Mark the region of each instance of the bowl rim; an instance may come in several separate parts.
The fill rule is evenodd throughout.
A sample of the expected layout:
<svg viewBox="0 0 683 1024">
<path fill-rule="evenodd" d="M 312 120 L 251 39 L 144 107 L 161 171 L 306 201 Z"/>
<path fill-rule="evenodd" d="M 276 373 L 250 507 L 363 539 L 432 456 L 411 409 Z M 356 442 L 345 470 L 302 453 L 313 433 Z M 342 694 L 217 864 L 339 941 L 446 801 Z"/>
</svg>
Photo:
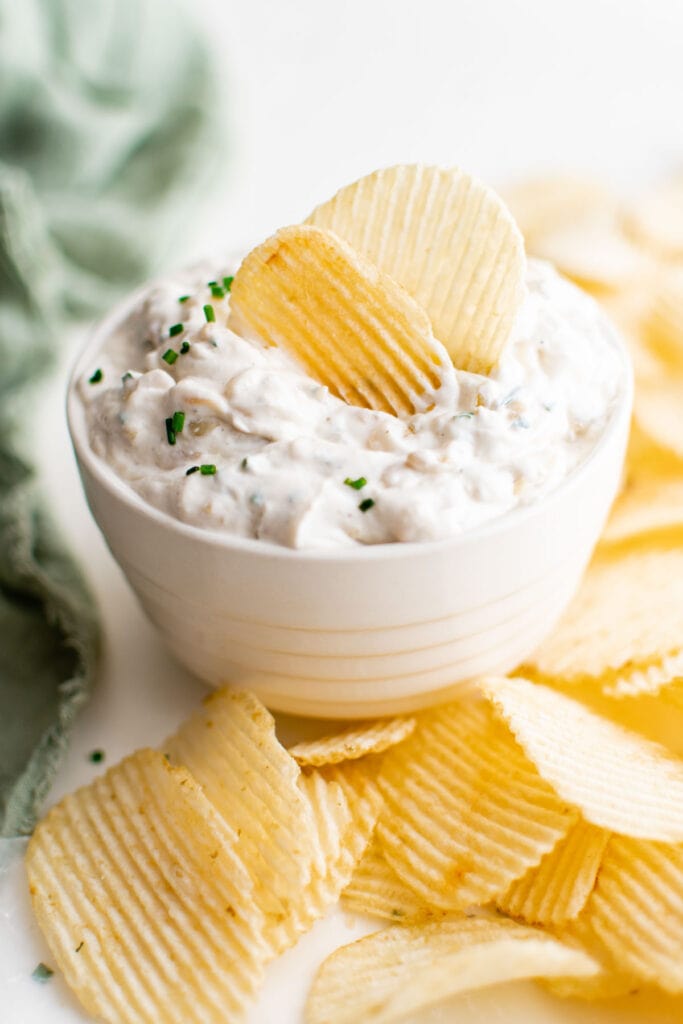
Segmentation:
<svg viewBox="0 0 683 1024">
<path fill-rule="evenodd" d="M 271 560 L 316 562 L 333 564 L 391 561 L 438 554 L 443 551 L 466 546 L 502 533 L 510 532 L 572 494 L 579 486 L 602 451 L 620 431 L 625 417 L 629 422 L 633 403 L 634 381 L 633 367 L 626 344 L 612 321 L 600 309 L 600 315 L 606 328 L 605 336 L 618 356 L 622 367 L 621 384 L 605 426 L 587 456 L 565 476 L 558 485 L 538 500 L 512 509 L 478 526 L 446 538 L 412 542 L 389 542 L 340 548 L 292 548 L 255 538 L 242 537 L 185 523 L 148 503 L 91 449 L 85 432 L 85 407 L 76 388 L 89 354 L 100 350 L 109 335 L 130 313 L 143 295 L 165 278 L 157 277 L 150 280 L 119 301 L 106 315 L 91 326 L 73 361 L 68 377 L 66 397 L 66 415 L 70 437 L 79 467 L 85 467 L 103 488 L 129 509 L 161 528 L 206 546 Z"/>
</svg>

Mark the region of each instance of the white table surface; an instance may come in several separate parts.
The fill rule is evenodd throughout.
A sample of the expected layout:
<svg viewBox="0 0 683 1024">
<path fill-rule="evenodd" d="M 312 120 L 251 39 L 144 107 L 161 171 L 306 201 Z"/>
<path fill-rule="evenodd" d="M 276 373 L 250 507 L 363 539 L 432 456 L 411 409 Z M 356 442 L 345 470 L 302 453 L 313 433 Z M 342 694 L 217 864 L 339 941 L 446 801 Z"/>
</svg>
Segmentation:
<svg viewBox="0 0 683 1024">
<path fill-rule="evenodd" d="M 209 27 L 225 67 L 225 106 L 233 153 L 211 196 L 211 207 L 199 214 L 194 244 L 169 255 L 168 266 L 185 264 L 206 249 L 234 249 L 300 217 L 337 187 L 378 166 L 404 160 L 457 163 L 493 181 L 554 166 L 599 172 L 627 188 L 683 161 L 679 104 L 683 97 L 683 4 L 678 0 L 419 0 L 354 0 L 350 2 L 197 0 L 196 11 Z M 70 353 L 46 391 L 35 424 L 35 449 L 55 515 L 83 564 L 99 605 L 106 638 L 97 691 L 78 721 L 71 748 L 51 795 L 54 800 L 100 771 L 86 757 L 93 748 L 104 748 L 108 764 L 139 746 L 158 743 L 196 703 L 204 688 L 170 659 L 142 615 L 90 517 L 78 482 L 63 415 L 64 384 Z M 29 914 L 20 843 L 0 877 L 0 1021 L 4 1024 L 74 1024 L 86 1020 L 58 974 L 43 985 L 29 977 L 37 962 L 52 960 Z M 683 1001 L 659 1007 L 653 998 L 630 997 L 608 1008 L 556 1001 L 533 984 L 516 984 L 464 997 L 418 1017 L 421 1024 L 516 1022 L 528 1024 L 661 1024 L 683 1020 Z M 249 1024 L 297 1024 L 313 968 L 330 950 L 368 930 L 368 922 L 335 912 L 273 966 Z"/>
</svg>

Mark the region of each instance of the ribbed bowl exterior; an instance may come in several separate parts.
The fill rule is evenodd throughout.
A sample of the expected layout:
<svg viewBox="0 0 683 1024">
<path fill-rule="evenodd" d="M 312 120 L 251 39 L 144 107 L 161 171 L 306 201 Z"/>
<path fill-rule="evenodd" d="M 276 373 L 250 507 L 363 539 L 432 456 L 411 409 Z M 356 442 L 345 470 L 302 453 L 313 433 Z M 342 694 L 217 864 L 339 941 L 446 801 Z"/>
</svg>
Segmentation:
<svg viewBox="0 0 683 1024">
<path fill-rule="evenodd" d="M 209 532 L 180 523 L 143 502 L 89 448 L 84 412 L 75 384 L 98 349 L 137 299 L 135 295 L 100 324 L 73 369 L 67 404 L 69 425 L 84 488 L 92 513 L 145 611 L 177 659 L 213 686 L 229 682 L 253 689 L 272 709 L 319 717 L 362 717 L 410 710 L 445 700 L 464 682 L 483 673 L 509 671 L 526 658 L 554 626 L 575 591 L 598 538 L 619 485 L 632 405 L 632 372 L 622 346 L 625 385 L 611 419 L 589 458 L 556 489 L 542 500 L 447 541 L 354 548 L 332 553 L 292 550 Z"/>
</svg>

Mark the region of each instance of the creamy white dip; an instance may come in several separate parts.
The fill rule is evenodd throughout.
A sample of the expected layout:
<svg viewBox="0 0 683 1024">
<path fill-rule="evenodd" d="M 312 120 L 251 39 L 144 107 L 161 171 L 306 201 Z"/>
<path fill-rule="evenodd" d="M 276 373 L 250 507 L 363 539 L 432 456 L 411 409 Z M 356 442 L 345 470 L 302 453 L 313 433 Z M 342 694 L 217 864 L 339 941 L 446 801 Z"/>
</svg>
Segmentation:
<svg viewBox="0 0 683 1024">
<path fill-rule="evenodd" d="M 91 449 L 146 501 L 183 522 L 232 535 L 261 539 L 299 549 L 447 538 L 537 499 L 558 485 L 588 454 L 606 426 L 621 385 L 622 367 L 609 328 L 596 303 L 541 262 L 529 261 L 526 297 L 504 355 L 490 377 L 461 372 L 448 365 L 433 409 L 404 419 L 347 405 L 312 379 L 283 352 L 236 334 L 227 327 L 229 298 L 213 297 L 208 283 L 234 270 L 202 267 L 151 287 L 128 318 L 108 340 L 77 388 L 85 405 Z M 216 322 L 206 322 L 206 305 L 212 305 Z"/>
</svg>

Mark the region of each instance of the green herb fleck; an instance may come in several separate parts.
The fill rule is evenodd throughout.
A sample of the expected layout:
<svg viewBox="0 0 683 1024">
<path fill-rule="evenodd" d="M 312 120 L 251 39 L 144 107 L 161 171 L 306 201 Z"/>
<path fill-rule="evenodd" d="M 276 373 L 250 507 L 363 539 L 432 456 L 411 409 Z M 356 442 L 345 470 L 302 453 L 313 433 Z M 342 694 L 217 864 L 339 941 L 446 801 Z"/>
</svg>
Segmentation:
<svg viewBox="0 0 683 1024">
<path fill-rule="evenodd" d="M 217 286 L 218 282 L 216 280 L 212 280 L 207 283 L 207 286 L 210 287 Z"/>
<path fill-rule="evenodd" d="M 172 417 L 165 418 L 165 424 L 167 439 L 169 445 L 176 445 L 176 436 L 175 432 L 173 428 L 173 421 Z"/>
<path fill-rule="evenodd" d="M 54 972 L 52 969 L 42 962 L 40 962 L 33 971 L 31 977 L 35 980 L 41 983 L 45 983 L 53 976 Z"/>
<path fill-rule="evenodd" d="M 205 304 L 203 307 L 203 311 L 207 322 L 215 322 L 215 312 L 213 306 L 210 304 Z"/>
<path fill-rule="evenodd" d="M 183 341 L 181 345 L 180 351 L 180 355 L 188 353 L 191 347 L 189 342 L 187 341 Z"/>
<path fill-rule="evenodd" d="M 367 483 L 367 479 L 361 476 L 355 480 L 349 477 L 345 478 L 344 484 L 356 490 L 361 490 Z"/>
<path fill-rule="evenodd" d="M 172 337 L 176 336 L 182 333 L 184 329 L 184 325 L 181 323 L 176 323 L 169 328 L 169 336 Z"/>
<path fill-rule="evenodd" d="M 234 280 L 234 276 L 224 276 L 223 279 L 223 286 L 227 294 L 230 292 Z"/>
<path fill-rule="evenodd" d="M 184 295 L 180 297 L 179 296 L 178 301 L 179 303 L 183 303 L 187 302 L 190 298 L 190 295 Z"/>
<path fill-rule="evenodd" d="M 103 378 L 103 371 L 99 368 L 97 368 L 89 379 L 89 383 L 94 384 L 101 382 Z"/>
<path fill-rule="evenodd" d="M 183 429 L 185 420 L 185 413 L 181 411 L 174 411 L 171 421 L 172 429 L 176 434 L 181 433 Z"/>
<path fill-rule="evenodd" d="M 248 466 L 248 460 L 245 456 L 241 461 L 240 466 L 241 464 L 241 469 L 246 470 Z"/>
<path fill-rule="evenodd" d="M 507 406 L 515 400 L 522 388 L 521 386 L 517 386 L 511 390 L 499 404 L 502 407 Z"/>
<path fill-rule="evenodd" d="M 217 471 L 216 465 L 212 464 L 202 464 L 200 467 L 200 473 L 203 475 L 215 475 Z"/>
<path fill-rule="evenodd" d="M 123 384 L 124 383 L 128 380 L 133 378 L 133 374 L 129 371 L 127 371 L 127 372 L 123 374 L 121 379 Z"/>
<path fill-rule="evenodd" d="M 367 498 L 360 503 L 358 507 L 360 511 L 364 513 L 371 509 L 375 505 L 375 501 L 371 498 Z"/>
<path fill-rule="evenodd" d="M 220 299 L 224 298 L 226 293 L 224 288 L 217 284 L 211 285 L 211 293 L 214 298 Z"/>
<path fill-rule="evenodd" d="M 88 756 L 88 760 L 92 763 L 101 763 L 105 758 L 105 752 L 100 749 L 94 749 Z"/>
<path fill-rule="evenodd" d="M 78 947 L 75 948 L 75 952 L 78 953 L 79 953 L 82 948 L 84 944 L 84 940 L 82 940 L 78 946 Z"/>
<path fill-rule="evenodd" d="M 178 358 L 178 353 L 174 350 L 169 348 L 163 353 L 162 358 L 168 365 L 173 365 Z"/>
<path fill-rule="evenodd" d="M 188 476 L 200 471 L 200 466 L 196 465 L 194 465 L 187 470 L 185 475 Z"/>
</svg>

